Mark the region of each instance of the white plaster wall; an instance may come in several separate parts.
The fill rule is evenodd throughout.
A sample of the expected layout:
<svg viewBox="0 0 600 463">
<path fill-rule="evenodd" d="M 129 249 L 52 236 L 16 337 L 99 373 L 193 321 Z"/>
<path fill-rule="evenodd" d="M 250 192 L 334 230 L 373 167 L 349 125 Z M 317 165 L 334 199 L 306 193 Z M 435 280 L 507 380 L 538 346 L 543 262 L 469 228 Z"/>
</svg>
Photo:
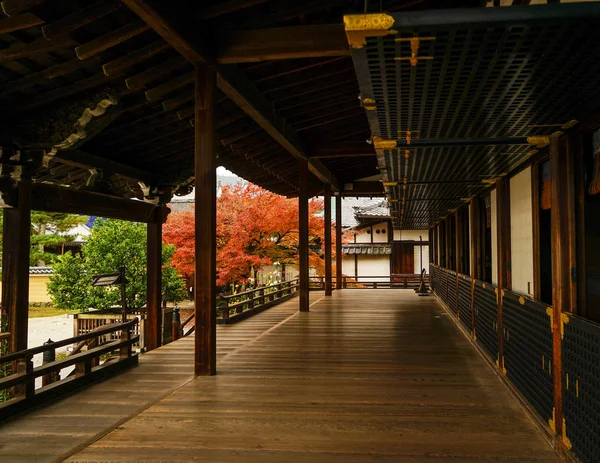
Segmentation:
<svg viewBox="0 0 600 463">
<path fill-rule="evenodd" d="M 510 209 L 511 231 L 511 258 L 512 290 L 524 294 L 533 294 L 533 275 L 534 271 L 533 264 L 533 222 L 532 199 L 531 172 L 529 167 L 517 175 L 510 179 Z"/>
<path fill-rule="evenodd" d="M 343 275 L 354 277 L 355 273 L 355 256 L 353 255 L 348 254 L 343 257 L 342 264 L 342 271 Z"/>
<path fill-rule="evenodd" d="M 371 243 L 371 236 L 369 232 L 370 231 L 370 227 L 366 227 L 356 232 L 356 243 Z"/>
<path fill-rule="evenodd" d="M 497 285 L 498 281 L 498 271 L 497 264 L 498 260 L 497 251 L 497 205 L 496 190 L 491 191 L 491 251 L 492 257 L 491 261 L 492 271 L 492 283 Z"/>
<path fill-rule="evenodd" d="M 414 250 L 414 274 L 420 274 L 422 268 L 425 268 L 427 273 L 429 273 L 429 246 L 422 246 L 423 254 L 423 258 L 422 267 L 420 267 L 420 246 L 415 245 Z"/>
<path fill-rule="evenodd" d="M 389 241 L 388 228 L 388 223 L 382 223 L 380 224 L 373 225 L 373 243 L 386 243 Z"/>
<path fill-rule="evenodd" d="M 358 260 L 358 264 L 359 276 L 390 276 L 390 255 L 385 255 L 381 256 L 365 255 L 360 254 Z"/>
<path fill-rule="evenodd" d="M 419 241 L 420 235 L 424 241 L 428 241 L 429 237 L 429 230 L 394 230 L 394 241 Z"/>
</svg>

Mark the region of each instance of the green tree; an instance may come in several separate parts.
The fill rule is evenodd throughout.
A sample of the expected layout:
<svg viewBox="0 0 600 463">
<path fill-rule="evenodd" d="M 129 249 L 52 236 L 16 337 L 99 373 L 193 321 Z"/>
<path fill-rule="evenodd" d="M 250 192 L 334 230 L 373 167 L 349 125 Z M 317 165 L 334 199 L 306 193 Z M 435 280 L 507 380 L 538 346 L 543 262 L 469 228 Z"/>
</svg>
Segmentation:
<svg viewBox="0 0 600 463">
<path fill-rule="evenodd" d="M 116 287 L 91 288 L 92 275 L 117 272 L 121 266 L 125 267 L 128 281 L 126 294 L 128 307 L 136 309 L 146 305 L 146 255 L 146 225 L 109 219 L 104 221 L 97 221 L 87 242 L 82 247 L 81 257 L 77 257 L 67 254 L 59 259 L 53 267 L 53 274 L 47 286 L 55 307 L 63 309 L 80 309 L 85 310 L 91 307 L 101 309 L 121 305 L 120 289 Z M 185 296 L 185 284 L 170 263 L 174 250 L 172 246 L 163 246 L 163 297 L 172 302 L 180 302 Z"/>
<path fill-rule="evenodd" d="M 42 266 L 50 264 L 57 260 L 59 254 L 48 252 L 48 248 L 56 248 L 73 241 L 75 237 L 66 233 L 78 225 L 86 223 L 89 217 L 70 214 L 60 213 L 52 213 L 33 211 L 31 215 L 31 240 L 30 263 L 33 266 Z"/>
</svg>

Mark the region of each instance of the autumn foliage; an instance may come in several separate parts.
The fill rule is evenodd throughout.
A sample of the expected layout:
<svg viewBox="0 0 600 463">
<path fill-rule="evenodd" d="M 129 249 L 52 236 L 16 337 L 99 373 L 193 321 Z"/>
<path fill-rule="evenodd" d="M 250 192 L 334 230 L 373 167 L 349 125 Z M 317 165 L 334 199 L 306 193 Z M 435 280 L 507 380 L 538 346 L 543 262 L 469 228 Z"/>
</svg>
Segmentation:
<svg viewBox="0 0 600 463">
<path fill-rule="evenodd" d="M 217 200 L 217 255 L 218 285 L 222 286 L 234 282 L 242 281 L 250 277 L 252 268 L 257 270 L 264 266 L 278 262 L 282 264 L 296 264 L 298 257 L 298 199 L 290 199 L 277 195 L 252 184 L 225 186 Z M 171 213 L 164 228 L 164 239 L 167 243 L 175 245 L 177 249 L 173 258 L 173 265 L 183 274 L 192 275 L 194 271 L 194 211 Z M 312 200 L 309 205 L 309 245 L 311 249 L 310 263 L 320 274 L 324 266 L 321 248 L 323 242 L 324 224 L 323 217 L 316 214 L 324 208 L 321 200 Z"/>
</svg>

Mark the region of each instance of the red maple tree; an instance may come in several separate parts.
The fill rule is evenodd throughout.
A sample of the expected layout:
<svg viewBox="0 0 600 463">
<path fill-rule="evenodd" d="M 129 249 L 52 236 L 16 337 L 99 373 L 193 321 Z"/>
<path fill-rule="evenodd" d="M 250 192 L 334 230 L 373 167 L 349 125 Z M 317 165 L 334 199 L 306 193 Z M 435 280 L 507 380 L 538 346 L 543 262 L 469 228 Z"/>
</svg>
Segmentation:
<svg viewBox="0 0 600 463">
<path fill-rule="evenodd" d="M 224 187 L 217 199 L 217 263 L 218 279 L 217 284 L 221 286 L 246 280 L 252 276 L 251 271 L 276 262 L 296 265 L 298 257 L 298 201 L 277 195 L 252 184 L 248 184 Z M 172 264 L 184 275 L 194 275 L 194 211 L 171 213 L 164 227 L 164 241 L 177 247 Z M 322 275 L 324 267 L 321 245 L 324 241 L 324 224 L 323 217 L 317 214 L 323 209 L 323 201 L 314 199 L 309 204 L 309 229 L 310 265 Z"/>
</svg>

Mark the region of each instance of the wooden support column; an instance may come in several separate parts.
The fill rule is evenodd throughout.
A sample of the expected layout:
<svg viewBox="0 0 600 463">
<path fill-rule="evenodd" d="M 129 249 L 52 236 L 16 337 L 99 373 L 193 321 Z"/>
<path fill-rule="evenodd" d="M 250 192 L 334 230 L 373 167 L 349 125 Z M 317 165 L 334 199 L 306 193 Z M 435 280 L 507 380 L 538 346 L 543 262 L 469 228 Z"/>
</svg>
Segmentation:
<svg viewBox="0 0 600 463">
<path fill-rule="evenodd" d="M 162 285 L 162 208 L 156 210 L 154 218 L 147 225 L 147 312 L 145 346 L 148 351 L 158 348 L 162 342 L 162 311 L 161 307 Z"/>
<path fill-rule="evenodd" d="M 533 248 L 533 297 L 538 300 L 541 300 L 541 277 L 540 248 L 540 185 L 539 180 L 540 164 L 536 163 L 531 166 L 532 203 L 532 214 Z"/>
<path fill-rule="evenodd" d="M 431 263 L 435 264 L 435 226 L 434 226 L 429 229 L 429 262 L 431 265 Z"/>
<path fill-rule="evenodd" d="M 195 255 L 196 261 L 194 297 L 195 303 L 195 375 L 212 375 L 216 373 L 216 154 L 215 131 L 215 105 L 216 75 L 213 68 L 200 64 L 196 64 L 195 71 L 195 164 Z"/>
<path fill-rule="evenodd" d="M 324 242 L 325 248 L 324 252 L 325 264 L 325 296 L 332 296 L 332 242 L 331 197 L 331 185 L 325 185 L 324 202 Z"/>
<path fill-rule="evenodd" d="M 497 224 L 498 288 L 497 300 L 498 304 L 498 349 L 499 353 L 498 362 L 498 368 L 502 371 L 504 367 L 503 362 L 503 343 L 504 339 L 503 320 L 503 305 L 502 301 L 504 289 L 511 289 L 511 278 L 510 261 L 511 257 L 510 246 L 510 184 L 508 178 L 504 177 L 496 180 L 497 216 Z"/>
<path fill-rule="evenodd" d="M 463 221 L 462 217 L 463 211 L 461 210 L 457 210 L 454 215 L 455 221 L 455 251 L 456 273 L 464 273 L 463 258 Z"/>
<path fill-rule="evenodd" d="M 552 297 L 553 365 L 554 391 L 554 428 L 558 436 L 562 436 L 563 416 L 562 406 L 563 400 L 562 346 L 561 328 L 563 312 L 570 312 L 570 295 L 572 284 L 570 263 L 569 220 L 569 191 L 572 180 L 569 176 L 569 167 L 570 161 L 565 137 L 552 137 L 550 145 L 551 193 L 551 234 L 552 258 Z"/>
<path fill-rule="evenodd" d="M 9 331 L 11 335 L 10 340 L 10 351 L 12 352 L 28 349 L 28 320 L 29 266 L 31 215 L 31 192 L 29 183 L 23 180 L 18 187 L 18 199 L 17 208 L 4 208 L 3 235 L 2 280 L 2 307 L 8 314 Z"/>
<path fill-rule="evenodd" d="M 511 263 L 510 206 L 510 186 L 509 179 L 505 177 L 496 181 L 497 215 L 497 227 L 498 287 L 505 289 L 511 289 Z"/>
<path fill-rule="evenodd" d="M 576 296 L 576 310 L 571 309 L 572 312 L 584 317 L 587 316 L 586 246 L 585 215 L 585 196 L 587 185 L 585 174 L 583 144 L 582 133 L 576 132 L 569 135 L 569 157 L 573 163 L 574 181 L 575 189 L 574 193 L 576 225 L 575 230 L 577 288 L 571 296 L 571 302 Z"/>
<path fill-rule="evenodd" d="M 299 205 L 298 209 L 299 213 L 299 291 L 299 296 L 300 312 L 309 312 L 309 261 L 308 257 L 309 249 L 309 241 L 308 192 L 308 162 L 305 158 L 298 161 L 299 173 L 299 198 L 298 196 Z"/>
<path fill-rule="evenodd" d="M 444 238 L 445 252 L 445 268 L 450 269 L 452 268 L 451 255 L 451 248 L 455 245 L 452 242 L 451 237 L 452 233 L 451 232 L 451 223 L 450 216 L 444 220 L 445 240 Z"/>
<path fill-rule="evenodd" d="M 480 217 L 479 198 L 473 197 L 470 203 L 470 214 L 471 246 L 470 250 L 471 268 L 470 274 L 473 279 L 481 279 L 481 269 L 480 236 Z"/>
<path fill-rule="evenodd" d="M 336 217 L 335 221 L 336 227 L 336 290 L 342 289 L 342 198 L 340 193 L 336 197 Z"/>
</svg>

